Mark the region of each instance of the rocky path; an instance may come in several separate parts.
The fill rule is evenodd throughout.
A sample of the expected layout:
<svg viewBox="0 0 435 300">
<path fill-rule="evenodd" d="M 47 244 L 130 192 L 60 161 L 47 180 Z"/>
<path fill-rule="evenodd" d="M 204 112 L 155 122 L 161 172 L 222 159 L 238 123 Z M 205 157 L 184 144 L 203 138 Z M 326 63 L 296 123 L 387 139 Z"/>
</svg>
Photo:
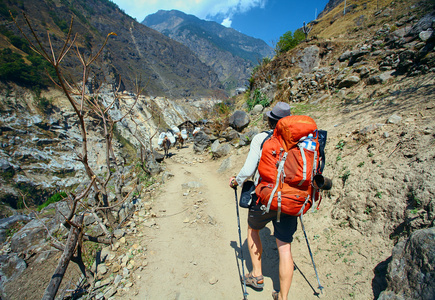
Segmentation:
<svg viewBox="0 0 435 300">
<path fill-rule="evenodd" d="M 225 174 L 217 172 L 220 162 L 209 159 L 208 155 L 194 156 L 191 145 L 180 150 L 170 149 L 173 155 L 165 162 L 167 171 L 171 174 L 152 203 L 152 218 L 137 230 L 142 233 L 139 243 L 147 246 L 146 255 L 148 263 L 144 269 L 135 273 L 135 286 L 128 295 L 123 294 L 122 299 L 243 299 L 241 283 L 237 280 L 242 267 L 240 262 L 238 228 L 234 191 L 228 187 L 227 182 L 231 173 Z M 278 263 L 275 243 L 270 226 L 261 232 L 264 246 L 263 257 L 265 287 L 261 292 L 248 288 L 248 299 L 270 299 L 273 287 L 278 288 L 277 267 Z M 300 272 L 295 272 L 291 299 L 315 299 L 314 292 L 310 285 L 317 287 L 314 272 L 308 256 L 304 254 L 304 259 L 299 261 L 299 266 L 311 280 L 307 281 Z M 239 208 L 245 267 L 250 269 L 249 256 L 246 244 L 246 223 L 247 211 Z M 236 156 L 241 159 L 236 164 L 235 170 L 244 162 L 245 154 Z M 306 250 L 306 245 L 301 244 L 294 249 L 295 253 Z"/>
<path fill-rule="evenodd" d="M 240 254 L 237 217 L 234 191 L 228 187 L 228 178 L 238 172 L 244 163 L 249 147 L 234 150 L 231 154 L 231 166 L 224 172 L 217 172 L 223 160 L 211 160 L 209 154 L 195 155 L 190 144 L 181 150 L 171 149 L 172 156 L 165 161 L 166 171 L 170 174 L 150 204 L 151 212 L 146 221 L 137 225 L 137 235 L 131 243 L 136 243 L 145 247 L 146 263 L 138 262 L 146 267 L 137 269 L 132 276 L 133 286 L 125 293 L 115 294 L 115 298 L 130 299 L 243 299 L 242 287 L 238 279 L 241 273 Z M 288 299 L 373 299 L 372 289 L 373 271 L 380 259 L 384 260 L 389 256 L 388 245 L 379 237 L 372 236 L 366 237 L 355 231 L 351 231 L 335 226 L 330 217 L 334 202 L 325 198 L 319 211 L 307 213 L 304 217 L 305 227 L 316 264 L 321 283 L 324 288 L 323 294 L 318 295 L 318 284 L 301 226 L 299 225 L 292 244 L 293 257 L 299 269 L 295 271 Z M 271 299 L 272 289 L 279 289 L 278 268 L 278 256 L 272 226 L 270 223 L 261 233 L 263 244 L 263 273 L 265 277 L 265 287 L 261 292 L 248 288 L 248 300 Z M 247 223 L 247 210 L 239 209 L 245 268 L 251 270 L 246 242 Z"/>
<path fill-rule="evenodd" d="M 237 230 L 234 196 L 232 190 L 225 186 L 226 180 L 216 171 L 218 167 L 214 161 L 209 161 L 207 157 L 187 158 L 192 155 L 191 145 L 180 150 L 170 149 L 173 155 L 166 161 L 167 171 L 172 174 L 165 184 L 157 198 L 153 202 L 153 210 L 156 216 L 154 225 L 145 229 L 144 234 L 147 246 L 147 259 L 149 263 L 140 274 L 141 279 L 135 284 L 139 288 L 136 295 L 131 299 L 201 299 L 208 298 L 213 295 L 213 299 L 232 299 L 237 294 L 241 295 L 240 285 L 237 281 L 236 246 Z"/>
</svg>

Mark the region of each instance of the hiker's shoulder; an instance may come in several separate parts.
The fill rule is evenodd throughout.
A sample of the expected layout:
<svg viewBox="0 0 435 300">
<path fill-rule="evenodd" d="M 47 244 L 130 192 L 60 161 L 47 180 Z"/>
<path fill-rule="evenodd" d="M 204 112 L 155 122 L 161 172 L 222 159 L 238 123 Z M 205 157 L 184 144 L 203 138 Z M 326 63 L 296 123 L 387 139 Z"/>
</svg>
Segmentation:
<svg viewBox="0 0 435 300">
<path fill-rule="evenodd" d="M 267 134 L 263 132 L 261 132 L 257 134 L 252 138 L 251 144 L 251 148 L 253 145 L 257 145 L 260 146 L 263 141 L 267 138 Z"/>
<path fill-rule="evenodd" d="M 273 132 L 273 130 L 269 130 L 267 131 L 263 131 L 259 133 L 254 136 L 253 140 L 259 140 L 263 141 L 265 138 L 270 137 Z"/>
</svg>

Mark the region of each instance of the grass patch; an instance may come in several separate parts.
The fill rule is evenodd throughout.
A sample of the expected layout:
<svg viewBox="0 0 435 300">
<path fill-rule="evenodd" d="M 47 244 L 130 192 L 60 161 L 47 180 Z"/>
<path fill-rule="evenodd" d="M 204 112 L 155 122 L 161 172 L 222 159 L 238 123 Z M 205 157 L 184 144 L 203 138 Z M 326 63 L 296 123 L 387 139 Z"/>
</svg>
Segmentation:
<svg viewBox="0 0 435 300">
<path fill-rule="evenodd" d="M 306 115 L 310 113 L 313 109 L 314 107 L 315 106 L 307 103 L 298 103 L 291 107 L 291 111 L 292 115 Z"/>
<path fill-rule="evenodd" d="M 67 194 L 64 192 L 59 192 L 61 193 L 56 193 L 50 197 L 42 204 L 37 207 L 37 210 L 40 211 L 44 208 L 53 203 L 54 203 L 58 202 L 67 197 Z"/>
</svg>

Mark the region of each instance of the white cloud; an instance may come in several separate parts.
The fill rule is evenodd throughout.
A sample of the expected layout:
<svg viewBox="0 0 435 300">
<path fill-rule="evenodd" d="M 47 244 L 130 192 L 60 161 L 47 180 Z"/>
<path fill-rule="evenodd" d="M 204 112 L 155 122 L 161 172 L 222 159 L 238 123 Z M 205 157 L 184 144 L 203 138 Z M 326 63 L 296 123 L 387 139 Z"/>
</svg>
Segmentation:
<svg viewBox="0 0 435 300">
<path fill-rule="evenodd" d="M 226 18 L 222 21 L 221 25 L 225 26 L 226 27 L 231 27 L 232 21 L 230 18 Z"/>
<path fill-rule="evenodd" d="M 156 12 L 159 10 L 167 10 L 176 9 L 188 14 L 192 14 L 202 19 L 219 15 L 230 21 L 231 17 L 236 13 L 241 13 L 246 12 L 253 8 L 257 7 L 264 8 L 268 0 L 222 0 L 218 1 L 214 0 L 167 0 L 163 1 L 159 0 L 111 0 L 114 2 L 129 15 L 135 18 L 140 22 L 148 15 Z"/>
</svg>

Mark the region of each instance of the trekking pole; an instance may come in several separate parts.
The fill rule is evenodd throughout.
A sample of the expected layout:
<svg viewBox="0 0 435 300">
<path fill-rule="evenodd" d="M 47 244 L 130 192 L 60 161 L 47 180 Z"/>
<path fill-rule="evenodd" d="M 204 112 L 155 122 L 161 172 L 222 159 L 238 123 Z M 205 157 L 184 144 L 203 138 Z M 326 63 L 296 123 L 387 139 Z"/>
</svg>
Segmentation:
<svg viewBox="0 0 435 300">
<path fill-rule="evenodd" d="M 302 227 L 307 244 L 309 252 L 312 262 L 315 272 L 319 286 L 318 287 L 323 295 L 323 286 L 321 285 L 317 271 L 313 257 L 309 244 L 305 229 L 302 218 L 302 215 L 299 216 L 301 223 Z"/>
<path fill-rule="evenodd" d="M 302 276 L 307 282 L 310 287 L 313 291 L 315 296 L 318 296 L 319 294 L 314 288 L 303 273 L 301 269 L 297 266 L 295 262 L 294 263 L 294 268 L 295 270 L 299 270 L 299 271 Z"/>
<path fill-rule="evenodd" d="M 241 232 L 240 223 L 239 210 L 238 206 L 237 191 L 237 187 L 234 187 L 235 195 L 236 208 L 237 216 L 238 228 L 239 238 L 240 250 L 242 267 L 243 285 L 243 300 L 247 300 L 247 295 L 248 295 L 247 291 L 245 275 L 244 266 L 244 262 L 242 244 Z"/>
</svg>

